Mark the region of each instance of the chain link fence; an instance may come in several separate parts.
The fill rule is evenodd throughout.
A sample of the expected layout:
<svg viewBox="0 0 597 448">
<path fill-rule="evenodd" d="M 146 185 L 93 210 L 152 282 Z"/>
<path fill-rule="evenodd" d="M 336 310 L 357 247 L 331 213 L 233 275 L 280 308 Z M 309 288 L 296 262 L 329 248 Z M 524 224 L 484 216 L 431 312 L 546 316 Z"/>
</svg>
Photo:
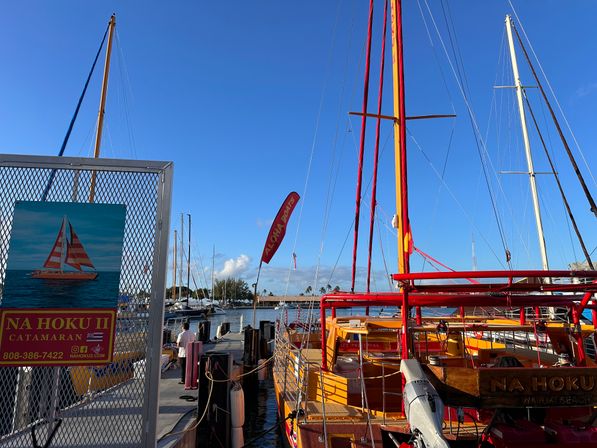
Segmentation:
<svg viewBox="0 0 597 448">
<path fill-rule="evenodd" d="M 172 175 L 172 163 L 77 158 L 0 155 L 0 277 L 4 282 L 15 201 L 88 202 L 91 180 L 95 176 L 95 195 L 91 202 L 106 204 L 125 204 L 126 214 L 113 363 L 101 366 L 47 367 L 0 367 L 0 448 L 23 447 L 44 446 L 51 437 L 50 447 L 155 447 L 155 435 L 162 329 Z"/>
</svg>

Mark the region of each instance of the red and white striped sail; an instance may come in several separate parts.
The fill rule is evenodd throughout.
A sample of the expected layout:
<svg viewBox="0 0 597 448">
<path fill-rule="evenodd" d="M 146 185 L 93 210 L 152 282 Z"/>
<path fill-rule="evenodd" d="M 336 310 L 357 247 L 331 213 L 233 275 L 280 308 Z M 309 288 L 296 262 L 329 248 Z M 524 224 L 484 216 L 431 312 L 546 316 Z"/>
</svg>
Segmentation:
<svg viewBox="0 0 597 448">
<path fill-rule="evenodd" d="M 65 232 L 65 221 L 63 220 L 58 234 L 52 249 L 45 262 L 43 266 L 50 269 L 61 269 L 61 264 L 63 252 Z"/>
<path fill-rule="evenodd" d="M 70 235 L 70 240 L 67 244 L 67 248 L 66 257 L 65 263 L 80 271 L 82 270 L 80 266 L 86 266 L 91 268 L 95 268 L 78 237 L 74 231 L 72 224 L 69 223 Z"/>
</svg>

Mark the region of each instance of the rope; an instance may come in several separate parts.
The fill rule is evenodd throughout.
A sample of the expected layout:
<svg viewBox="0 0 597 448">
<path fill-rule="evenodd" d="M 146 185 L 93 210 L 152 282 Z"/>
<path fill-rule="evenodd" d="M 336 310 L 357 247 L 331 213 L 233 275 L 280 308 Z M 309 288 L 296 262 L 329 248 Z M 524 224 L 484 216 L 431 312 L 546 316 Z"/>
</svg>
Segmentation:
<svg viewBox="0 0 597 448">
<path fill-rule="evenodd" d="M 120 42 L 118 30 L 115 29 L 115 38 L 118 60 L 119 62 L 118 66 L 121 78 L 123 80 L 122 87 L 122 97 L 124 113 L 124 119 L 128 133 L 129 144 L 131 149 L 132 158 L 137 159 L 136 141 L 131 123 L 131 120 L 129 114 L 130 107 L 129 106 L 127 94 L 127 86 L 133 100 L 134 101 L 132 86 L 129 75 L 124 56 Z"/>
<path fill-rule="evenodd" d="M 347 82 L 348 69 L 349 63 L 353 61 L 350 57 L 352 54 L 352 39 L 354 34 L 355 8 L 358 3 L 353 3 L 353 7 L 348 44 L 344 69 L 344 74 L 339 95 L 338 110 L 338 118 L 336 121 L 336 127 L 332 147 L 332 153 L 330 159 L 330 166 L 329 171 L 331 174 L 328 178 L 327 192 L 326 196 L 320 241 L 320 247 L 317 259 L 314 281 L 316 288 L 318 284 L 321 262 L 321 258 L 323 254 L 325 237 L 326 238 L 330 215 L 332 201 L 334 196 L 338 179 L 340 175 L 341 162 L 343 155 L 342 150 L 336 164 L 336 152 L 337 148 L 341 122 L 340 118 L 344 111 L 343 102 L 344 94 Z M 344 148 L 344 143 L 348 134 L 344 132 L 341 147 Z M 340 0 L 338 9 L 342 3 Z"/>
<path fill-rule="evenodd" d="M 375 217 L 377 183 L 377 179 L 379 155 L 379 144 L 380 136 L 381 118 L 384 78 L 385 54 L 385 46 L 387 30 L 387 20 L 388 2 L 385 0 L 381 51 L 380 71 L 378 97 L 378 107 L 377 111 L 378 117 L 376 121 L 376 129 L 374 155 L 374 162 L 371 198 L 370 215 L 370 222 L 368 248 L 368 261 L 367 270 L 366 291 L 370 293 L 371 268 L 371 264 L 373 237 Z"/>
<path fill-rule="evenodd" d="M 450 271 L 455 272 L 455 270 L 444 264 L 440 262 L 431 256 L 414 246 L 413 247 L 414 250 L 425 258 L 434 263 L 438 264 L 446 269 Z M 476 280 L 468 278 L 467 279 L 468 281 L 474 284 L 479 284 L 480 282 Z"/>
<path fill-rule="evenodd" d="M 362 180 L 363 164 L 365 140 L 366 132 L 368 96 L 370 68 L 371 45 L 373 20 L 374 4 L 373 0 L 370 0 L 369 11 L 367 41 L 363 98 L 361 126 L 357 174 L 356 202 L 352 261 L 351 292 L 354 292 L 356 276 L 356 270 L 360 213 L 360 207 L 362 188 Z"/>
<path fill-rule="evenodd" d="M 510 253 L 507 247 L 503 225 L 499 216 L 493 190 L 490 183 L 486 165 L 491 163 L 490 159 L 488 163 L 486 146 L 477 123 L 473 110 L 468 98 L 466 91 L 465 81 L 456 69 L 448 53 L 448 51 L 440 32 L 427 0 L 424 0 L 429 13 L 437 35 L 439 39 L 464 102 L 467 110 L 473 131 L 478 154 L 480 158 L 483 172 L 486 184 L 492 205 L 492 207 L 499 233 L 506 256 L 506 261 L 509 267 L 511 267 L 510 258 Z M 453 53 L 455 49 L 453 42 L 451 41 Z"/>
<path fill-rule="evenodd" d="M 214 382 L 218 382 L 218 380 L 214 380 L 208 376 L 207 365 L 205 374 L 206 378 L 210 381 L 209 391 L 204 410 L 202 415 L 195 424 L 190 427 L 178 432 L 166 434 L 160 440 L 165 439 L 163 438 L 179 435 L 185 434 L 197 428 L 201 423 L 205 417 L 207 413 L 211 399 L 213 388 Z"/>
<path fill-rule="evenodd" d="M 376 220 L 377 230 L 377 232 L 379 236 L 378 241 L 379 241 L 380 251 L 382 258 L 385 273 L 388 283 L 389 289 L 392 289 L 392 281 L 390 272 L 389 272 L 388 268 L 381 238 L 381 231 L 379 227 L 379 220 Z"/>
<path fill-rule="evenodd" d="M 238 375 L 236 379 L 227 378 L 222 380 L 214 379 L 206 368 L 205 376 L 212 382 L 217 383 L 238 382 L 239 379 L 249 375 L 264 368 L 270 362 L 274 359 L 274 355 L 266 360 L 262 364 L 251 370 L 242 374 Z"/>
<path fill-rule="evenodd" d="M 449 100 L 453 115 L 456 115 L 456 111 L 450 91 L 448 87 L 447 80 L 441 65 L 439 62 L 439 57 L 434 44 L 420 0 L 417 0 L 417 3 L 421 17 L 423 21 L 430 45 L 433 51 L 434 59 L 442 80 L 443 85 Z M 439 205 L 439 198 L 444 179 L 449 157 L 451 151 L 454 134 L 457 121 L 453 120 L 443 165 L 440 178 L 442 182 L 439 185 L 432 214 L 433 218 L 432 222 L 435 222 Z"/>
<path fill-rule="evenodd" d="M 489 242 L 481 230 L 476 224 L 448 185 L 442 179 L 439 173 L 421 146 L 412 134 L 411 131 L 408 131 L 410 138 L 426 160 L 438 178 L 442 181 L 448 192 L 452 198 L 458 206 L 465 217 L 469 222 L 477 231 L 489 249 L 503 268 L 504 266 L 500 259 L 491 246 Z"/>
<path fill-rule="evenodd" d="M 80 108 L 94 70 L 106 38 L 108 32 L 109 24 L 104 34 L 86 81 L 83 90 L 79 99 L 62 144 L 58 156 L 63 156 L 76 119 L 78 115 Z M 52 170 L 52 171 L 42 195 L 41 201 L 46 201 L 51 187 L 56 174 L 56 170 Z"/>
<path fill-rule="evenodd" d="M 538 363 L 539 367 L 542 367 L 541 359 L 540 355 L 539 342 L 538 334 L 536 326 L 536 322 L 533 322 L 533 329 L 535 338 L 535 342 L 537 354 Z"/>
<path fill-rule="evenodd" d="M 546 146 L 542 133 L 541 133 L 533 111 L 527 96 L 525 93 L 524 97 L 533 122 L 543 147 L 545 153 L 553 173 L 568 216 L 571 222 L 584 254 L 587 262 L 592 271 L 594 267 L 587 249 L 569 204 L 560 181 L 559 176 L 555 168 L 554 164 Z"/>
<path fill-rule="evenodd" d="M 576 163 L 576 161 L 572 153 L 549 101 L 546 95 L 542 85 L 532 64 L 528 54 L 516 27 L 513 28 L 524 55 L 528 63 L 532 73 L 537 83 L 544 100 L 552 117 L 554 124 L 569 158 L 570 161 L 588 201 L 590 206 L 590 210 L 597 216 L 597 207 L 580 171 Z"/>
<path fill-rule="evenodd" d="M 298 221 L 294 240 L 292 253 L 296 253 L 296 249 L 302 218 L 303 211 L 306 200 L 311 171 L 312 164 L 318 136 L 318 133 L 325 95 L 329 78 L 330 69 L 333 57 L 335 45 L 337 25 L 339 20 L 340 2 L 339 2 L 337 7 L 336 20 L 334 24 L 332 39 L 332 43 L 328 52 L 328 61 L 326 67 L 326 73 L 320 97 L 319 105 L 309 159 L 307 167 L 307 171 L 300 206 Z M 288 295 L 288 290 L 293 263 L 291 262 L 288 273 L 285 295 Z"/>
<path fill-rule="evenodd" d="M 513 11 L 517 21 L 520 25 L 523 34 L 540 69 L 540 70 L 555 101 L 559 111 L 569 131 L 585 165 L 595 185 L 597 186 L 597 182 L 585 158 L 584 154 L 566 117 L 548 78 L 529 38 L 513 4 L 511 0 L 507 0 Z"/>
</svg>

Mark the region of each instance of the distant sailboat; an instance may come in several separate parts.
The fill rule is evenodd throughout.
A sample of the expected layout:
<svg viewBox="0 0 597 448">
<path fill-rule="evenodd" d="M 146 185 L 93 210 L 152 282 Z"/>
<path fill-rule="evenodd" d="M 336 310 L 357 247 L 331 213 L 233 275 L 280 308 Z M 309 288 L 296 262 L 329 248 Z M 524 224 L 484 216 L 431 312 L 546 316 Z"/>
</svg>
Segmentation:
<svg viewBox="0 0 597 448">
<path fill-rule="evenodd" d="M 92 262 L 67 217 L 65 215 L 53 246 L 43 266 L 46 269 L 36 270 L 30 274 L 31 278 L 59 280 L 92 280 L 96 279 L 98 275 Z M 64 264 L 69 265 L 77 271 L 64 271 Z M 82 266 L 91 268 L 94 271 L 83 271 Z M 70 238 L 66 238 L 67 224 Z"/>
</svg>

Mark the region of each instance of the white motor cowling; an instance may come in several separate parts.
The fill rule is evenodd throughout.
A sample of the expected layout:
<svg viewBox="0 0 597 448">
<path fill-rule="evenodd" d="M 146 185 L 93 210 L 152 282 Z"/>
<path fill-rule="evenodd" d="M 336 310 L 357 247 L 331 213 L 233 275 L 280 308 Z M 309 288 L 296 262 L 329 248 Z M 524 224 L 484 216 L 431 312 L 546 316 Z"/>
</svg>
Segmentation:
<svg viewBox="0 0 597 448">
<path fill-rule="evenodd" d="M 403 392 L 403 398 L 406 416 L 412 431 L 416 438 L 423 442 L 423 446 L 427 448 L 449 448 L 449 445 L 442 433 L 444 405 L 437 392 L 422 370 L 419 362 L 414 359 L 401 360 L 400 369 L 404 376 L 406 382 Z"/>
</svg>

